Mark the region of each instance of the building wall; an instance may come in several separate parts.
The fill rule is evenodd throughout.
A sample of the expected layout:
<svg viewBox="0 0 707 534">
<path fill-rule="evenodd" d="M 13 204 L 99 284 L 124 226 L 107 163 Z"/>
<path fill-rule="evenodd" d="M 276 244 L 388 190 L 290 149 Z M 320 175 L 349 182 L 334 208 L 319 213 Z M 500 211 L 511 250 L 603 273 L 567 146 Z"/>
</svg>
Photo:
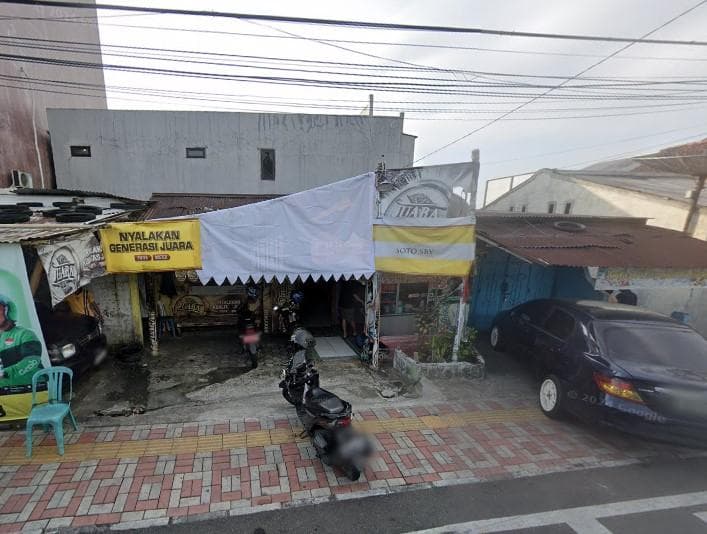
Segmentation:
<svg viewBox="0 0 707 534">
<path fill-rule="evenodd" d="M 107 275 L 91 281 L 90 288 L 93 292 L 95 300 L 103 315 L 104 319 L 103 327 L 109 346 L 114 347 L 126 344 L 143 342 L 139 328 L 136 328 L 131 302 L 130 276 L 136 275 Z"/>
<path fill-rule="evenodd" d="M 107 108 L 103 72 L 97 69 L 82 69 L 39 64 L 17 60 L 9 61 L 3 59 L 0 63 L 0 171 L 0 187 L 8 187 L 11 183 L 11 170 L 16 169 L 32 173 L 34 187 L 41 187 L 43 174 L 45 187 L 52 187 L 54 180 L 46 112 L 46 107 Z M 3 37 L 15 36 L 42 39 L 69 40 L 100 44 L 97 24 L 83 24 L 40 20 L 26 20 L 30 18 L 55 18 L 76 16 L 76 10 L 18 5 L 2 5 Z M 3 46 L 3 53 L 16 55 L 49 58 L 67 57 L 65 53 L 14 46 Z M 77 82 L 95 84 L 98 88 L 92 92 L 50 85 L 40 80 Z M 76 60 L 100 62 L 100 53 L 72 54 Z M 81 14 L 87 22 L 96 21 L 96 11 L 82 10 Z M 67 92 L 92 94 L 93 97 L 62 94 Z M 80 0 L 86 3 L 95 4 L 95 0 Z M 37 135 L 37 142 L 35 147 L 35 126 Z"/>
<path fill-rule="evenodd" d="M 603 294 L 594 290 L 585 276 L 583 268 L 563 267 L 546 267 L 528 263 L 495 247 L 484 245 L 480 250 L 476 263 L 476 271 L 474 276 L 470 309 L 469 324 L 480 330 L 488 330 L 491 326 L 493 319 L 502 311 L 531 300 L 541 298 L 582 299 L 603 300 Z"/>
<path fill-rule="evenodd" d="M 487 209 L 497 211 L 509 211 L 512 206 L 517 212 L 525 204 L 529 213 L 548 213 L 548 202 L 556 201 L 556 212 L 562 214 L 565 203 L 572 202 L 571 214 L 578 215 L 620 216 L 647 217 L 648 224 L 681 231 L 687 212 L 687 205 L 683 203 L 583 181 L 554 177 L 551 171 L 539 171 L 534 178 L 487 206 Z M 703 225 L 703 231 L 707 234 L 707 217 Z"/>
<path fill-rule="evenodd" d="M 649 224 L 675 230 L 682 231 L 687 212 L 687 205 L 683 203 L 580 181 L 572 181 L 553 177 L 551 171 L 540 171 L 535 178 L 488 206 L 489 210 L 508 211 L 512 205 L 518 210 L 521 205 L 527 204 L 529 212 L 547 213 L 547 202 L 555 200 L 559 214 L 565 201 L 573 201 L 572 213 L 579 215 L 624 216 L 647 217 Z M 707 290 L 700 288 L 661 288 L 646 290 L 635 290 L 640 306 L 668 315 L 675 311 L 689 313 L 689 324 L 701 333 L 707 336 L 707 316 L 704 312 L 707 308 Z M 691 230 L 691 235 L 699 239 L 707 240 L 707 209 L 702 208 L 698 214 Z M 568 297 L 567 293 L 559 296 Z"/>
<path fill-rule="evenodd" d="M 374 170 L 383 155 L 388 168 L 409 167 L 413 161 L 414 137 L 402 133 L 403 119 L 399 117 L 385 117 L 172 111 L 101 111 L 60 109 L 48 111 L 57 181 L 60 187 L 97 190 L 146 199 L 154 192 L 276 194 L 292 193 Z M 260 148 L 275 149 L 275 181 L 261 180 Z M 71 157 L 70 145 L 91 145 L 91 157 Z M 206 159 L 186 159 L 186 147 L 206 147 Z"/>
</svg>

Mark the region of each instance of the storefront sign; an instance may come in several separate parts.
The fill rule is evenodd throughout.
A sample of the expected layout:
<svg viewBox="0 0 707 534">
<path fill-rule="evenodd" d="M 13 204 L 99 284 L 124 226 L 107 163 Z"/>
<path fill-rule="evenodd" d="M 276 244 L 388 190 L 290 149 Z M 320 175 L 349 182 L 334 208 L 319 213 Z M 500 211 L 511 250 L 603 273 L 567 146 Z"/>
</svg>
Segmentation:
<svg viewBox="0 0 707 534">
<path fill-rule="evenodd" d="M 200 226 L 198 220 L 166 220 L 134 223 L 115 223 L 100 231 L 101 243 L 105 257 L 107 270 L 112 273 L 169 271 L 201 268 Z"/>
<path fill-rule="evenodd" d="M 57 304 L 80 288 L 88 284 L 92 279 L 106 274 L 105 263 L 100 243 L 93 233 L 78 238 L 64 241 L 60 241 L 47 245 L 37 247 L 37 251 L 41 259 L 48 281 L 53 305 Z"/>
<path fill-rule="evenodd" d="M 473 163 L 465 163 L 385 171 L 385 180 L 393 186 L 390 190 L 380 193 L 378 216 L 374 223 L 373 234 L 375 245 L 375 267 L 379 272 L 421 275 L 465 276 L 469 274 L 475 253 L 474 208 L 476 189 L 476 168 Z"/>
<path fill-rule="evenodd" d="M 31 388 L 32 378 L 36 371 L 51 365 L 42 334 L 28 280 L 22 250 L 20 244 L 0 244 L 0 303 L 0 422 L 25 419 L 31 410 Z M 46 402 L 46 391 L 39 394 L 38 402 Z"/>
</svg>

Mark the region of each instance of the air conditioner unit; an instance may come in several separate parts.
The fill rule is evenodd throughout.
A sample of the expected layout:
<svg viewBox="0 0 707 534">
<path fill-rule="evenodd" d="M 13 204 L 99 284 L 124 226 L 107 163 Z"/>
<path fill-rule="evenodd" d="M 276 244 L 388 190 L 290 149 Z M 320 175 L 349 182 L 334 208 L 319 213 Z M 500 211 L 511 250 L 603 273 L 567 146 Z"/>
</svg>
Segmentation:
<svg viewBox="0 0 707 534">
<path fill-rule="evenodd" d="M 12 183 L 13 187 L 20 188 L 33 188 L 33 179 L 32 175 L 28 172 L 23 171 L 19 170 L 12 170 Z"/>
</svg>

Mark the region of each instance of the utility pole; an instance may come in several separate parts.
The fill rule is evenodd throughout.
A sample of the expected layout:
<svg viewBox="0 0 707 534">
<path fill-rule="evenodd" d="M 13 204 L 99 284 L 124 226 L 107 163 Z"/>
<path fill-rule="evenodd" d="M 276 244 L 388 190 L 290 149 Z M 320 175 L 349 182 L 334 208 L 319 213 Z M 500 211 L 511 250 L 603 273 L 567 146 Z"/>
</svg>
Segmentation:
<svg viewBox="0 0 707 534">
<path fill-rule="evenodd" d="M 466 324 L 468 312 L 469 282 L 469 274 L 462 280 L 458 311 L 457 328 L 453 344 L 452 355 L 452 361 L 457 362 L 459 350 Z M 472 170 L 471 189 L 475 190 L 478 179 L 480 167 L 480 154 L 479 149 L 472 149 Z M 475 198 L 469 200 L 469 214 L 475 210 Z M 464 191 L 465 196 L 467 193 L 471 196 L 472 191 L 468 192 Z"/>
<path fill-rule="evenodd" d="M 698 176 L 695 181 L 695 187 L 689 192 L 690 196 L 690 203 L 684 224 L 683 233 L 689 234 L 691 225 L 696 212 L 698 211 L 699 199 L 704 188 L 707 176 Z"/>
<path fill-rule="evenodd" d="M 374 113 L 373 111 L 374 101 L 374 96 L 373 94 L 369 94 L 369 114 L 368 112 L 369 117 L 372 117 Z"/>
</svg>

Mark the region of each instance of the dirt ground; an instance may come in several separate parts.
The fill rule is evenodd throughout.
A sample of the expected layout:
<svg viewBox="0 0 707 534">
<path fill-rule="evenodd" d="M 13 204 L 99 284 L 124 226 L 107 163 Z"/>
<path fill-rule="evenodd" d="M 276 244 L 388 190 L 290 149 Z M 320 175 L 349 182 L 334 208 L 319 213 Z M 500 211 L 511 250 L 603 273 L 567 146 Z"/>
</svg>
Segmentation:
<svg viewBox="0 0 707 534">
<path fill-rule="evenodd" d="M 236 354 L 233 331 L 213 331 L 209 332 L 185 332 L 181 338 L 167 338 L 161 343 L 159 355 L 154 356 L 147 351 L 134 355 L 135 362 L 122 362 L 114 357 L 97 370 L 77 380 L 74 411 L 82 423 L 91 425 L 146 424 L 191 421 L 219 421 L 238 418 L 288 415 L 291 408 L 282 397 L 278 385 L 280 372 L 286 361 L 283 337 L 265 337 L 259 357 L 259 367 L 252 371 L 246 355 Z M 322 386 L 336 393 L 351 403 L 355 410 L 376 407 L 399 407 L 452 400 L 527 397 L 533 394 L 532 378 L 523 365 L 508 356 L 494 353 L 482 344 L 481 349 L 487 360 L 487 378 L 480 380 L 453 379 L 423 380 L 422 396 L 414 398 L 399 396 L 385 399 L 380 392 L 386 389 L 398 390 L 390 372 L 382 371 L 373 371 L 356 359 L 328 359 L 317 362 Z"/>
</svg>

